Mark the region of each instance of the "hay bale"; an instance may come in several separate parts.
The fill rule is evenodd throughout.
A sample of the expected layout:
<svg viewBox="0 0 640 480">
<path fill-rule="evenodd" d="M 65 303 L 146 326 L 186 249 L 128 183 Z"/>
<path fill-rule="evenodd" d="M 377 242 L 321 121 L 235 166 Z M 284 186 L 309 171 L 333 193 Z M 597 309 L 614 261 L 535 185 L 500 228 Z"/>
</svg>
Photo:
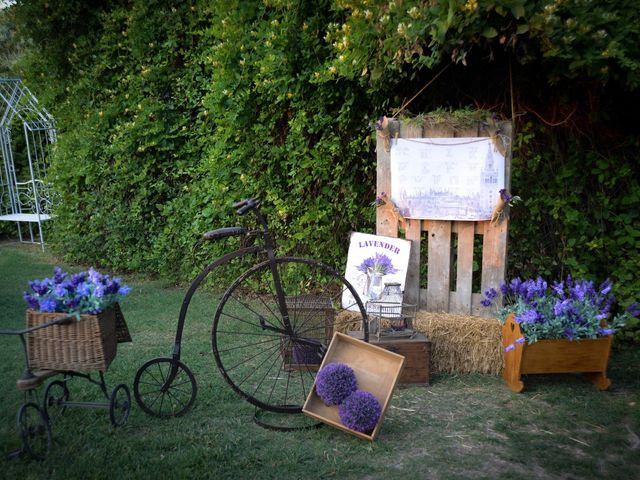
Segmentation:
<svg viewBox="0 0 640 480">
<path fill-rule="evenodd" d="M 471 316 L 418 311 L 413 327 L 425 334 L 432 343 L 431 354 L 431 367 L 433 372 L 462 373 L 485 373 L 497 375 L 501 372 L 503 366 L 501 325 L 500 321 L 494 318 L 486 318 Z"/>
</svg>

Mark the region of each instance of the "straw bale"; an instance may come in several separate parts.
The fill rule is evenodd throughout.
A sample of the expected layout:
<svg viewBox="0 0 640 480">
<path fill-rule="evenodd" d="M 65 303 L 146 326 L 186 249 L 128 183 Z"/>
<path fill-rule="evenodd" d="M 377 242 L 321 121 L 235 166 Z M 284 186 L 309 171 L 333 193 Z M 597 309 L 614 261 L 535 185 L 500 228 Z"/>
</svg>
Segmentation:
<svg viewBox="0 0 640 480">
<path fill-rule="evenodd" d="M 478 373 L 499 374 L 503 366 L 501 324 L 498 319 L 453 314 L 419 311 L 413 326 L 426 335 L 431 342 L 431 367 L 433 372 L 462 373 Z"/>
</svg>

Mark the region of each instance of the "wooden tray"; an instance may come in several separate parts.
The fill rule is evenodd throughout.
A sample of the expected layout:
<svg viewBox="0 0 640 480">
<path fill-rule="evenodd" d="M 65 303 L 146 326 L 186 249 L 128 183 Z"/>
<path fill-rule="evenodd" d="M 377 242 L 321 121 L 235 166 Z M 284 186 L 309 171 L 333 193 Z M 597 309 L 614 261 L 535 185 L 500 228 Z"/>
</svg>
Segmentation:
<svg viewBox="0 0 640 480">
<path fill-rule="evenodd" d="M 330 363 L 342 363 L 351 367 L 355 373 L 359 389 L 367 391 L 374 395 L 378 400 L 382 408 L 380 418 L 374 430 L 369 434 L 358 432 L 343 425 L 339 417 L 337 406 L 326 406 L 322 400 L 316 395 L 315 387 L 311 390 L 303 407 L 303 413 L 322 422 L 366 440 L 374 441 L 380 430 L 385 412 L 389 404 L 396 385 L 404 366 L 405 360 L 403 356 L 340 333 L 336 332 L 319 369 Z"/>
</svg>

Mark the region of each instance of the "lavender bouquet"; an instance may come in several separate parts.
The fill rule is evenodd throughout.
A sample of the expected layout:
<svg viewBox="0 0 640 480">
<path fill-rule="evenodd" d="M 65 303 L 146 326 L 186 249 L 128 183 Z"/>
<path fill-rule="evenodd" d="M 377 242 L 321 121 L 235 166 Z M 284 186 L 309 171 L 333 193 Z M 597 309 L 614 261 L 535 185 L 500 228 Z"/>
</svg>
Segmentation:
<svg viewBox="0 0 640 480">
<path fill-rule="evenodd" d="M 515 321 L 519 324 L 524 336 L 518 339 L 514 343 L 532 343 L 544 339 L 585 339 L 611 335 L 629 319 L 640 315 L 640 308 L 635 303 L 622 312 L 612 317 L 612 308 L 615 304 L 615 298 L 612 293 L 613 283 L 607 279 L 597 289 L 591 281 L 581 280 L 573 280 L 570 275 L 564 281 L 554 282 L 551 286 L 540 277 L 523 281 L 519 278 L 515 278 L 508 283 L 501 284 L 500 291 L 504 299 L 504 306 L 497 308 L 497 315 L 503 322 L 509 314 L 513 314 Z M 492 288 L 485 292 L 485 298 L 480 302 L 487 307 L 491 307 L 498 296 L 498 291 Z M 515 344 L 506 346 L 505 351 L 514 350 Z"/>
<path fill-rule="evenodd" d="M 98 314 L 126 296 L 130 291 L 129 287 L 123 284 L 119 278 L 114 278 L 101 274 L 92 267 L 87 271 L 71 275 L 62 271 L 60 267 L 55 267 L 53 277 L 40 280 L 29 281 L 30 292 L 24 292 L 24 298 L 30 309 L 42 312 L 58 312 L 76 314 L 77 318 L 82 314 Z"/>
</svg>

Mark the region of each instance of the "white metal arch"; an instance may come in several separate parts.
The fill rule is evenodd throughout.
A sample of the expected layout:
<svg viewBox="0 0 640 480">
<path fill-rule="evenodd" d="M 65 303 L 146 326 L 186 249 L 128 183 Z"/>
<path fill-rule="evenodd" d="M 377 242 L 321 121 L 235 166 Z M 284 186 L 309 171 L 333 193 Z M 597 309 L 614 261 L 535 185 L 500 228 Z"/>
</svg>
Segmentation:
<svg viewBox="0 0 640 480">
<path fill-rule="evenodd" d="M 37 99 L 19 78 L 0 78 L 0 149 L 2 156 L 2 169 L 0 173 L 0 221 L 16 222 L 20 242 L 40 243 L 44 250 L 44 241 L 42 223 L 51 218 L 52 196 L 51 187 L 46 183 L 46 172 L 52 147 L 55 143 L 57 138 L 55 121 L 46 109 L 39 105 Z M 18 139 L 13 130 L 22 123 L 22 137 Z M 23 235 L 23 226 L 28 227 L 28 236 Z M 33 229 L 37 225 L 37 234 Z"/>
</svg>

